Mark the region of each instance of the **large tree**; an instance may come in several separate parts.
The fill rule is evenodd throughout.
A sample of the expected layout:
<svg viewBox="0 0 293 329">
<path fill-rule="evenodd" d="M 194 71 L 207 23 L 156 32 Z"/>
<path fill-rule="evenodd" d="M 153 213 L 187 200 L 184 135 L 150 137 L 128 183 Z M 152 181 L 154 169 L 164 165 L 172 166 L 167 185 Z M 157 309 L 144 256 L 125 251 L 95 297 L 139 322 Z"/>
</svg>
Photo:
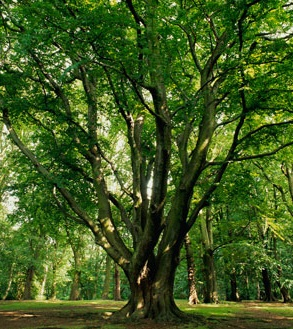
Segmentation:
<svg viewBox="0 0 293 329">
<path fill-rule="evenodd" d="M 48 183 L 60 208 L 66 216 L 85 225 L 92 231 L 96 240 L 123 270 L 128 279 L 131 291 L 130 300 L 121 312 L 125 315 L 169 319 L 183 315 L 173 301 L 173 284 L 181 247 L 185 237 L 203 208 L 209 205 L 211 196 L 221 181 L 229 163 L 273 154 L 292 143 L 291 85 L 292 47 L 290 24 L 292 5 L 282 0 L 159 1 L 155 0 L 134 1 L 34 0 L 6 0 L 1 6 L 1 32 L 0 103 L 3 120 L 14 142 Z M 28 135 L 23 141 L 20 133 L 25 128 Z"/>
</svg>

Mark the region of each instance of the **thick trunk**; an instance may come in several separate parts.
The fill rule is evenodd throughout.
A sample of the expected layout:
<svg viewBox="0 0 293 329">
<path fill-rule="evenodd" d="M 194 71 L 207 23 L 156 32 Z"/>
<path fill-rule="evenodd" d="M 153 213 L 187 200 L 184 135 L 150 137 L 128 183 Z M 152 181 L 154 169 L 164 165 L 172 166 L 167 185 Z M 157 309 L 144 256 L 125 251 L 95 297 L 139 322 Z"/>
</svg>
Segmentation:
<svg viewBox="0 0 293 329">
<path fill-rule="evenodd" d="M 273 295 L 272 291 L 271 282 L 268 271 L 266 268 L 263 268 L 262 271 L 262 279 L 264 287 L 265 292 L 264 301 L 271 302 L 271 301 L 275 301 L 275 297 Z"/>
<path fill-rule="evenodd" d="M 130 298 L 127 304 L 122 311 L 122 312 L 128 316 L 143 318 L 149 318 L 159 320 L 172 320 L 181 316 L 181 312 L 176 305 L 174 299 L 172 292 L 171 292 L 173 288 L 171 283 L 164 279 L 163 283 L 158 283 L 157 281 L 151 282 L 145 282 L 143 286 L 141 284 L 137 284 L 133 283 L 131 286 L 132 293 Z M 164 291 L 164 293 L 158 293 L 157 290 Z M 159 289 L 155 288 L 159 285 Z"/>
<path fill-rule="evenodd" d="M 159 321 L 171 321 L 183 317 L 184 314 L 179 309 L 175 303 L 173 293 L 173 282 L 166 278 L 151 280 L 150 277 L 145 277 L 138 283 L 132 280 L 130 285 L 131 291 L 131 295 L 129 300 L 125 307 L 119 312 L 124 316 L 136 318 L 144 318 L 155 319 Z"/>
<path fill-rule="evenodd" d="M 23 298 L 25 300 L 30 300 L 34 299 L 33 296 L 33 283 L 35 275 L 35 270 L 34 266 L 30 266 L 27 270 L 26 275 L 26 280 L 24 289 Z"/>
<path fill-rule="evenodd" d="M 145 318 L 154 319 L 157 321 L 172 321 L 184 317 L 185 315 L 177 306 L 174 301 L 173 290 L 175 276 L 175 272 L 178 264 L 179 256 L 179 248 L 175 247 L 176 250 L 171 250 L 172 248 L 157 258 L 151 257 L 140 272 L 139 276 L 135 275 L 137 269 L 134 268 L 132 272 L 126 272 L 126 275 L 129 281 L 131 291 L 131 295 L 129 300 L 125 307 L 118 313 L 122 315 L 135 318 Z"/>
</svg>

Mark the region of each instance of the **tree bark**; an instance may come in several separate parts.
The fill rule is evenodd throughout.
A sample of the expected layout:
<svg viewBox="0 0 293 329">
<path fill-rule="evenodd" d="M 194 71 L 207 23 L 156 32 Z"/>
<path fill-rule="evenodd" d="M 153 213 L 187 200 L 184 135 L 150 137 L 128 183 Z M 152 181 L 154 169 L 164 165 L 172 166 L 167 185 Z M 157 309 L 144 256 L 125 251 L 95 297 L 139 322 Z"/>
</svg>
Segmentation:
<svg viewBox="0 0 293 329">
<path fill-rule="evenodd" d="M 233 301 L 238 302 L 240 299 L 238 291 L 237 282 L 236 272 L 235 269 L 233 269 L 230 275 L 230 279 L 231 291 L 230 300 Z"/>
<path fill-rule="evenodd" d="M 273 295 L 272 291 L 271 282 L 268 271 L 266 268 L 263 268 L 262 271 L 262 279 L 264 287 L 265 292 L 264 301 L 271 302 L 276 300 L 274 296 Z"/>
<path fill-rule="evenodd" d="M 291 299 L 290 294 L 288 288 L 283 284 L 282 286 L 281 279 L 282 274 L 282 270 L 281 266 L 278 266 L 278 278 L 277 282 L 276 282 L 280 290 L 281 296 L 282 294 L 283 302 L 286 303 L 287 303 L 291 301 Z"/>
<path fill-rule="evenodd" d="M 6 300 L 6 298 L 7 298 L 12 284 L 13 278 L 14 267 L 15 265 L 13 262 L 10 268 L 9 274 L 9 278 L 8 282 L 7 287 L 4 294 L 2 298 L 2 300 Z"/>
<path fill-rule="evenodd" d="M 35 274 L 35 270 L 34 266 L 30 266 L 27 270 L 26 273 L 26 280 L 24 289 L 23 298 L 25 300 L 30 300 L 34 299 L 33 296 L 33 285 Z"/>
<path fill-rule="evenodd" d="M 291 299 L 289 291 L 283 284 L 281 287 L 280 285 L 280 291 L 282 295 L 283 301 L 285 303 L 291 302 Z"/>
<path fill-rule="evenodd" d="M 115 264 L 114 273 L 114 300 L 118 301 L 121 300 L 121 290 L 120 273 L 119 268 L 117 264 Z"/>
<path fill-rule="evenodd" d="M 72 281 L 71 290 L 69 299 L 72 300 L 78 300 L 82 297 L 80 295 L 81 275 L 81 258 L 80 252 L 76 246 L 73 246 L 73 244 L 71 244 L 74 256 L 74 269 Z"/>
<path fill-rule="evenodd" d="M 54 261 L 52 269 L 52 280 L 50 294 L 49 299 L 51 300 L 55 300 L 57 296 L 57 289 L 56 291 L 57 284 L 56 277 L 57 271 L 57 267 Z"/>
<path fill-rule="evenodd" d="M 198 304 L 199 302 L 196 286 L 195 271 L 195 264 L 193 254 L 193 250 L 191 245 L 191 241 L 189 235 L 187 234 L 185 238 L 184 243 L 186 253 L 187 265 L 188 284 L 189 290 L 189 304 L 192 305 Z"/>
<path fill-rule="evenodd" d="M 43 299 L 47 298 L 45 296 L 45 289 L 47 281 L 48 271 L 48 265 L 45 265 L 44 268 L 44 276 L 42 281 L 41 286 L 40 292 L 37 298 L 39 299 Z"/>
<path fill-rule="evenodd" d="M 105 276 L 104 282 L 102 295 L 102 299 L 109 299 L 110 289 L 111 279 L 111 275 L 112 261 L 108 254 L 106 257 L 106 261 Z"/>
<path fill-rule="evenodd" d="M 81 271 L 77 269 L 74 270 L 74 271 L 72 283 L 71 288 L 70 295 L 69 299 L 72 300 L 80 300 L 80 287 L 81 275 Z"/>
<path fill-rule="evenodd" d="M 244 299 L 246 300 L 250 300 L 250 289 L 249 278 L 247 274 L 245 277 L 245 295 Z"/>
<path fill-rule="evenodd" d="M 204 274 L 205 280 L 204 301 L 204 303 L 218 303 L 218 298 L 216 282 L 216 277 L 213 252 L 212 250 L 208 250 L 204 252 L 203 259 Z"/>
<path fill-rule="evenodd" d="M 216 274 L 214 261 L 213 240 L 213 236 L 212 221 L 211 212 L 210 208 L 206 208 L 206 216 L 201 218 L 201 231 L 203 250 L 202 261 L 203 259 L 203 269 L 205 281 L 204 298 L 204 303 L 218 303 L 218 299 L 216 279 Z"/>
<path fill-rule="evenodd" d="M 164 253 L 157 257 L 151 256 L 150 257 L 141 271 L 140 270 L 137 276 L 137 268 L 132 268 L 133 271 L 125 272 L 129 282 L 131 293 L 130 299 L 122 310 L 118 312 L 118 315 L 127 316 L 134 318 L 148 318 L 155 319 L 158 321 L 170 321 L 177 320 L 186 316 L 178 307 L 175 302 L 173 292 L 176 266 L 177 268 L 179 261 L 180 246 L 176 245 Z"/>
</svg>

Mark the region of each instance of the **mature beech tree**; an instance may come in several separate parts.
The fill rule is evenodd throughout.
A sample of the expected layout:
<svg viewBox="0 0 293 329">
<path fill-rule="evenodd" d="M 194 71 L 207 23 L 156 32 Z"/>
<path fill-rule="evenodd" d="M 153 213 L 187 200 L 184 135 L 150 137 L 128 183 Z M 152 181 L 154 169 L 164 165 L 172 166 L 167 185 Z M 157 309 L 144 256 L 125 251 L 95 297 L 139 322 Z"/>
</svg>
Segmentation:
<svg viewBox="0 0 293 329">
<path fill-rule="evenodd" d="M 131 295 L 128 303 L 121 312 L 125 315 L 169 319 L 183 315 L 174 303 L 173 286 L 180 250 L 186 234 L 194 224 L 201 210 L 209 204 L 211 196 L 219 184 L 229 163 L 273 154 L 292 143 L 292 89 L 292 53 L 291 27 L 292 5 L 286 0 L 166 1 L 148 0 L 100 1 L 88 0 L 5 0 L 0 9 L 2 20 L 1 32 L 0 103 L 3 120 L 14 142 L 48 183 L 60 208 L 68 217 L 85 225 L 92 231 L 97 241 L 123 270 L 129 281 Z M 26 128 L 29 138 L 22 139 L 20 130 Z"/>
</svg>

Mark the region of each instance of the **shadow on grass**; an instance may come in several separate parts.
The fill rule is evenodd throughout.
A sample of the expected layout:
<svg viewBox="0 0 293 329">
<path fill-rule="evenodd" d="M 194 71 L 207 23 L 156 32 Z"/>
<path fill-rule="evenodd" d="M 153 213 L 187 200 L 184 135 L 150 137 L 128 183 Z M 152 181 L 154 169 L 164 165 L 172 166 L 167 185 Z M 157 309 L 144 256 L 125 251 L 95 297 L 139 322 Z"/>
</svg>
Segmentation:
<svg viewBox="0 0 293 329">
<path fill-rule="evenodd" d="M 226 303 L 214 305 L 203 305 L 189 306 L 186 300 L 178 300 L 177 303 L 180 308 L 189 315 L 189 322 L 184 321 L 180 323 L 157 323 L 151 320 L 141 320 L 137 321 L 127 320 L 114 321 L 110 316 L 124 305 L 124 302 L 117 302 L 105 300 L 99 300 L 95 301 L 78 301 L 74 302 L 66 301 L 10 301 L 0 302 L 0 329 L 166 329 L 215 329 L 213 328 L 222 329 L 236 328 L 249 329 L 293 329 L 293 307 L 289 304 L 285 305 L 280 303 L 269 304 L 248 302 L 236 303 Z"/>
</svg>

